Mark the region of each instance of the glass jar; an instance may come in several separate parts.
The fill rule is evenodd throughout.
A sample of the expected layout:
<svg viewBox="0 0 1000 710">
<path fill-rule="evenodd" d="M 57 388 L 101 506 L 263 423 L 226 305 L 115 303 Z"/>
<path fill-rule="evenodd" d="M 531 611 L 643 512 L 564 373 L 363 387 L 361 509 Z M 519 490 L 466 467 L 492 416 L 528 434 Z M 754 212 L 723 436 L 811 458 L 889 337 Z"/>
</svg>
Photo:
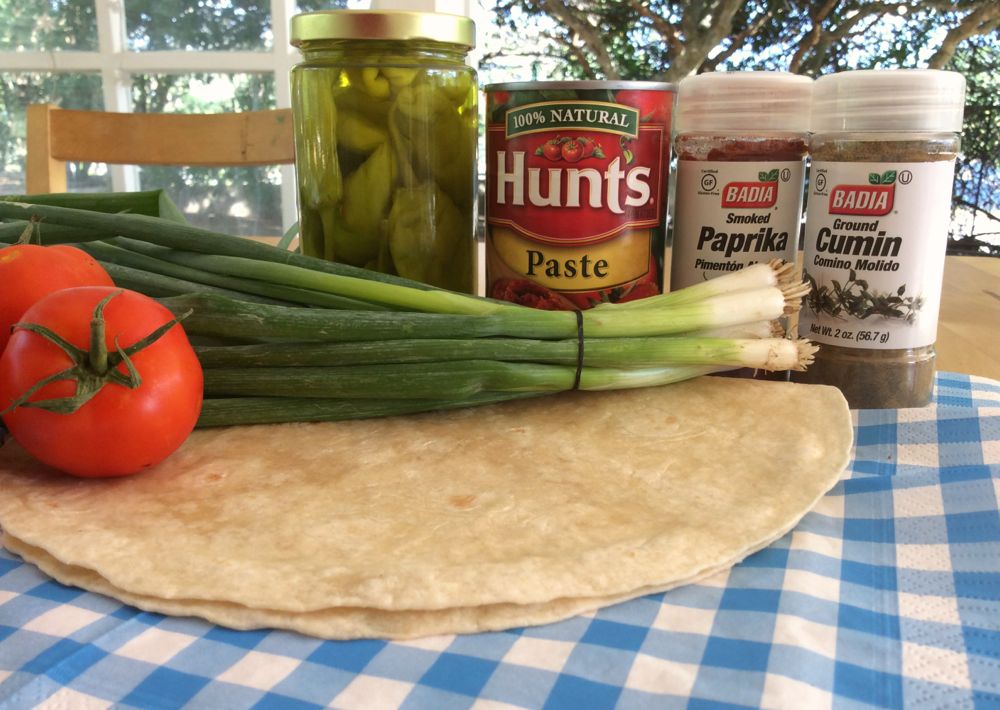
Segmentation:
<svg viewBox="0 0 1000 710">
<path fill-rule="evenodd" d="M 675 125 L 675 149 L 678 159 L 670 286 L 673 291 L 757 263 L 779 258 L 793 263 L 796 258 L 803 197 L 812 79 L 783 72 L 724 72 L 703 74 L 683 79 L 679 86 Z"/>
<path fill-rule="evenodd" d="M 812 115 L 811 172 L 804 245 L 804 275 L 812 287 L 800 315 L 799 333 L 820 345 L 815 361 L 805 372 L 792 374 L 794 381 L 838 386 L 852 408 L 921 407 L 930 401 L 934 382 L 936 333 L 945 255 L 950 220 L 953 174 L 963 116 L 965 81 L 959 73 L 932 70 L 865 70 L 825 76 L 816 81 Z"/>
<path fill-rule="evenodd" d="M 758 263 L 779 259 L 796 264 L 803 203 L 812 79 L 784 72 L 706 72 L 680 81 L 675 124 L 675 151 L 678 157 L 670 287 L 674 291 Z M 764 379 L 788 380 L 788 371 L 772 372 L 742 368 L 727 374 Z M 787 331 L 793 325 L 783 318 L 782 327 Z"/>
<path fill-rule="evenodd" d="M 303 59 L 291 72 L 301 250 L 306 254 L 393 274 L 456 291 L 474 294 L 477 115 L 478 86 L 475 70 L 466 64 L 466 55 L 474 45 L 475 26 L 468 17 L 431 13 L 347 10 L 306 13 L 292 17 L 291 42 L 302 51 Z"/>
</svg>

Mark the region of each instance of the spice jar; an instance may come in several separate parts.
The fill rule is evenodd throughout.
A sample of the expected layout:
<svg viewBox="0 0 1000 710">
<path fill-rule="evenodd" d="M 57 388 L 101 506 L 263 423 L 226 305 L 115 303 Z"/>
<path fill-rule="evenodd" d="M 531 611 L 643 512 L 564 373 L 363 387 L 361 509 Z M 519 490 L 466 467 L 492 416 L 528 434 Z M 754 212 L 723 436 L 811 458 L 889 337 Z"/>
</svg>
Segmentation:
<svg viewBox="0 0 1000 710">
<path fill-rule="evenodd" d="M 812 116 L 812 164 L 804 247 L 804 272 L 812 288 L 800 316 L 800 333 L 821 345 L 813 366 L 793 380 L 838 386 L 852 408 L 920 407 L 930 401 L 934 376 L 936 332 L 949 221 L 954 167 L 963 117 L 965 82 L 961 74 L 936 70 L 864 70 L 825 76 L 815 82 Z"/>
<path fill-rule="evenodd" d="M 301 246 L 303 253 L 473 294 L 474 290 L 477 111 L 477 81 L 475 71 L 465 63 L 467 53 L 474 45 L 474 26 L 470 18 L 434 13 L 343 10 L 306 13 L 292 17 L 290 42 L 301 50 L 304 60 L 291 70 Z"/>
<path fill-rule="evenodd" d="M 675 123 L 675 151 L 678 157 L 670 287 L 673 291 L 752 264 L 778 258 L 794 262 L 797 251 L 807 150 L 811 79 L 784 72 L 703 73 L 680 81 Z"/>
<path fill-rule="evenodd" d="M 670 287 L 673 291 L 757 263 L 781 259 L 795 264 L 802 212 L 812 79 L 784 72 L 703 73 L 680 81 L 675 124 L 675 149 L 678 156 Z M 772 372 L 742 368 L 725 374 L 771 380 L 788 380 L 788 371 Z"/>
</svg>

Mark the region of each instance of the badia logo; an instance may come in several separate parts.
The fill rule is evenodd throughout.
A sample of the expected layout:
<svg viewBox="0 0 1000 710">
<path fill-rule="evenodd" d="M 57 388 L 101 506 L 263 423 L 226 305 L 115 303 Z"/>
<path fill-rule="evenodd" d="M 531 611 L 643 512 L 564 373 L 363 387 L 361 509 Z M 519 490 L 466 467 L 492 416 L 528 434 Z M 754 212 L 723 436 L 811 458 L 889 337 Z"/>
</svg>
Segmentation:
<svg viewBox="0 0 1000 710">
<path fill-rule="evenodd" d="M 838 185 L 833 188 L 830 194 L 828 212 L 832 214 L 872 216 L 884 216 L 893 209 L 895 184 L 897 174 L 896 170 L 888 170 L 882 173 L 869 173 L 869 185 Z"/>
<path fill-rule="evenodd" d="M 759 172 L 758 181 L 738 181 L 727 183 L 724 187 L 721 194 L 721 207 L 726 208 L 767 208 L 772 207 L 776 204 L 778 187 L 778 169 Z"/>
</svg>

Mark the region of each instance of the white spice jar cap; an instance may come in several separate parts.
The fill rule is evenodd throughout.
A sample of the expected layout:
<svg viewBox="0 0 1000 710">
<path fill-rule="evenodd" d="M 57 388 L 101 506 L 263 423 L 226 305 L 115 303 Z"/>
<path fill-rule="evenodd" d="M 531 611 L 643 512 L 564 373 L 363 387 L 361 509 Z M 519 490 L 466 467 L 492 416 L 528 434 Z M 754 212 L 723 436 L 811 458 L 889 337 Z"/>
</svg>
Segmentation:
<svg viewBox="0 0 1000 710">
<path fill-rule="evenodd" d="M 711 72 L 688 77 L 679 82 L 674 124 L 676 133 L 690 132 L 723 131 L 733 133 L 749 133 L 761 131 L 808 132 L 813 79 L 785 72 L 747 71 L 743 72 Z"/>
<path fill-rule="evenodd" d="M 814 133 L 846 132 L 960 132 L 963 120 L 966 81 L 958 72 L 924 69 L 892 69 L 847 71 L 821 77 L 815 81 L 812 110 L 811 129 Z"/>
</svg>

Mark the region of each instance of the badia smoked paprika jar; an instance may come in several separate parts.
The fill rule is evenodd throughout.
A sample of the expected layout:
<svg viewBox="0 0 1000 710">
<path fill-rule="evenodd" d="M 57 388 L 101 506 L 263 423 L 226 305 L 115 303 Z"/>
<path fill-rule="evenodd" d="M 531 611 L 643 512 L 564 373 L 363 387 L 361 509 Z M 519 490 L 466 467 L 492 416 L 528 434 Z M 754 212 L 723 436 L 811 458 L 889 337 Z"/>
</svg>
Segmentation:
<svg viewBox="0 0 1000 710">
<path fill-rule="evenodd" d="M 936 332 L 951 211 L 952 182 L 964 110 L 965 80 L 959 73 L 935 70 L 853 70 L 816 79 L 812 111 L 811 170 L 804 243 L 804 275 L 812 287 L 800 314 L 799 333 L 821 346 L 807 372 L 792 374 L 795 381 L 833 385 L 840 389 L 852 408 L 922 407 L 930 401 L 934 381 Z"/>
<path fill-rule="evenodd" d="M 802 212 L 812 79 L 784 72 L 729 72 L 700 74 L 682 80 L 678 88 L 674 147 L 678 159 L 671 264 L 670 289 L 675 290 L 757 263 L 780 259 L 795 262 Z"/>
<path fill-rule="evenodd" d="M 475 219 L 478 85 L 475 70 L 466 63 L 468 51 L 474 46 L 475 25 L 464 16 L 419 12 L 333 10 L 296 15 L 291 21 L 291 43 L 300 49 L 303 59 L 291 72 L 301 250 L 306 254 L 396 275 L 468 294 L 475 291 Z"/>
</svg>

